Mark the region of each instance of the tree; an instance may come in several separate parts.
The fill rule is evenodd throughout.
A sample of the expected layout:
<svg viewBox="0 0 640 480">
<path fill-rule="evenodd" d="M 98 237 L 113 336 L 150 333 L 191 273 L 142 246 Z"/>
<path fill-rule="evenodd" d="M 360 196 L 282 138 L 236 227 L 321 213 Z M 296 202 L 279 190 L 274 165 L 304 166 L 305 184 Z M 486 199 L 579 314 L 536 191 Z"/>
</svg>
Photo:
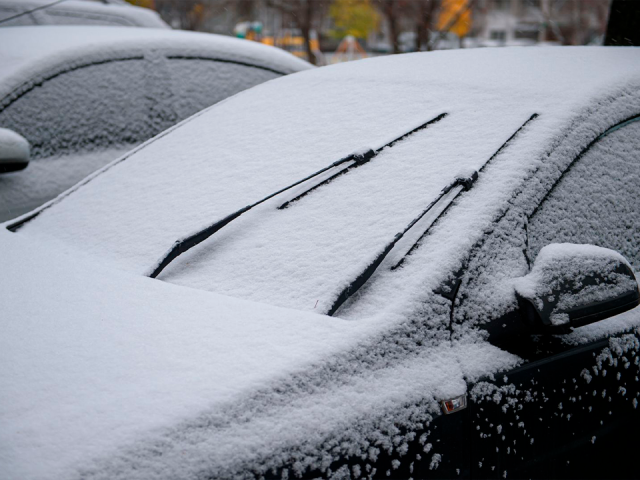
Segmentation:
<svg viewBox="0 0 640 480">
<path fill-rule="evenodd" d="M 435 14 L 440 5 L 440 0 L 413 0 L 412 5 L 414 10 L 415 26 L 415 50 L 420 51 L 424 49 L 431 50 L 431 45 L 429 41 L 435 18 Z"/>
<path fill-rule="evenodd" d="M 604 44 L 614 46 L 640 46 L 640 2 L 627 0 L 613 0 L 611 4 L 609 17 Z"/>
<path fill-rule="evenodd" d="M 371 4 L 370 0 L 334 0 L 329 9 L 329 14 L 333 21 L 334 27 L 329 34 L 336 39 L 341 39 L 349 35 L 354 37 L 363 39 L 367 37 L 371 31 L 376 29 L 380 19 L 378 14 Z"/>
<path fill-rule="evenodd" d="M 322 18 L 326 12 L 328 1 L 322 0 L 267 0 L 267 5 L 272 8 L 279 10 L 283 17 L 286 17 L 295 22 L 300 29 L 302 36 L 304 40 L 307 57 L 311 63 L 317 64 L 318 60 L 312 48 L 311 41 L 311 33 L 312 29 L 319 30 Z"/>
<path fill-rule="evenodd" d="M 406 8 L 407 0 L 377 0 L 378 7 L 385 18 L 388 26 L 391 43 L 394 54 L 400 53 L 399 39 L 400 29 L 400 13 Z"/>
<path fill-rule="evenodd" d="M 214 2 L 205 0 L 154 0 L 154 5 L 156 10 L 161 16 L 166 21 L 174 28 L 189 30 L 201 30 L 204 24 L 209 17 L 216 12 Z"/>
</svg>

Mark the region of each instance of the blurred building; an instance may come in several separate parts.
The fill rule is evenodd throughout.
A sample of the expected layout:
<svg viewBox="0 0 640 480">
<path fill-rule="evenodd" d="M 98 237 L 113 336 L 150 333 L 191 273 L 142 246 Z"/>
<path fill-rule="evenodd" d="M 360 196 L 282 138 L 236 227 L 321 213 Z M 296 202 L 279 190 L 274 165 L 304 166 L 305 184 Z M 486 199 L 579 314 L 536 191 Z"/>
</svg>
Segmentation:
<svg viewBox="0 0 640 480">
<path fill-rule="evenodd" d="M 526 45 L 538 43 L 547 43 L 563 45 L 571 45 L 600 44 L 605 33 L 610 0 L 478 0 L 474 9 L 474 36 L 481 45 Z"/>
</svg>

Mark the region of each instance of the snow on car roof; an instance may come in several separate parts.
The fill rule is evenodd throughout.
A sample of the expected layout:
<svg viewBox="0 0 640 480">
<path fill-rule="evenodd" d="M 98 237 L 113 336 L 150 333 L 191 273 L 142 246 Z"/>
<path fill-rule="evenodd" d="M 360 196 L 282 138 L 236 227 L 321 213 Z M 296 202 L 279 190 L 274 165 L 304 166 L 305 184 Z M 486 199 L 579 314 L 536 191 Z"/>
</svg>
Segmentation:
<svg viewBox="0 0 640 480">
<path fill-rule="evenodd" d="M 0 72 L 0 100 L 25 82 L 34 81 L 58 68 L 74 66 L 85 61 L 111 58 L 151 49 L 190 51 L 232 61 L 245 62 L 285 73 L 311 68 L 310 64 L 274 47 L 221 35 L 172 30 L 129 27 L 88 26 L 26 26 L 0 28 L 0 64 L 4 65 Z"/>
<path fill-rule="evenodd" d="M 170 28 L 156 12 L 150 9 L 138 7 L 124 2 L 102 2 L 79 0 L 69 0 L 53 5 L 51 0 L 0 0 L 0 20 L 5 20 L 2 25 L 3 27 L 38 24 L 100 24 L 100 22 L 108 22 L 105 24 L 126 25 L 132 25 L 149 28 Z M 36 9 L 29 14 L 7 21 L 6 20 L 20 12 L 24 12 Z"/>
<path fill-rule="evenodd" d="M 530 172 L 561 153 L 575 155 L 608 126 L 640 111 L 640 61 L 634 49 L 538 49 L 534 48 L 410 54 L 317 69 L 262 84 L 206 110 L 121 158 L 43 209 L 14 233 L 0 233 L 0 291 L 4 292 L 0 361 L 0 462 L 13 478 L 160 478 L 239 477 L 257 467 L 279 469 L 293 447 L 303 445 L 297 466 L 316 468 L 340 455 L 366 455 L 370 433 L 394 448 L 396 426 L 428 422 L 427 413 L 435 414 L 436 400 L 461 394 L 466 381 L 516 365 L 519 359 L 472 336 L 449 342 L 450 302 L 432 292 L 491 223 L 497 209 Z M 331 296 L 462 169 L 479 168 L 534 112 L 538 114 L 485 171 L 424 244 L 400 270 L 381 269 L 365 291 L 335 319 L 321 315 Z M 378 146 L 444 112 L 448 115 L 283 211 L 275 208 L 294 192 L 256 208 L 168 267 L 158 281 L 142 277 L 175 240 L 352 152 Z M 390 260 L 395 262 L 410 245 L 408 241 Z"/>
<path fill-rule="evenodd" d="M 500 159 L 513 164 L 485 177 L 496 196 L 501 184 L 503 196 L 561 133 L 602 99 L 621 92 L 640 81 L 639 51 L 632 49 L 573 48 L 562 49 L 515 48 L 394 56 L 329 67 L 264 84 L 212 108 L 138 150 L 88 182 L 24 227 L 24 233 L 40 235 L 95 255 L 99 260 L 139 274 L 148 272 L 175 241 L 364 146 L 376 148 L 423 123 L 445 113 L 446 117 L 380 153 L 374 160 L 282 210 L 274 208 L 293 195 L 286 193 L 252 211 L 170 265 L 159 277 L 165 281 L 287 307 L 326 312 L 336 296 L 375 256 L 461 169 L 480 168 L 533 113 L 539 115 Z M 462 222 L 461 239 L 471 235 Z M 592 114 L 589 121 L 605 121 Z"/>
</svg>

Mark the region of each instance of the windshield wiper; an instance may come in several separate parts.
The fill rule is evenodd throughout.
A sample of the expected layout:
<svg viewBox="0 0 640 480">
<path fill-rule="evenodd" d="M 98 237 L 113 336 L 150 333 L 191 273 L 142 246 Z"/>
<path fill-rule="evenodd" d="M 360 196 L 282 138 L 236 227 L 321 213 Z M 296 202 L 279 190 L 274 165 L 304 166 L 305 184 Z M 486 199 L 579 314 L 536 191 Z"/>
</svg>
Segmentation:
<svg viewBox="0 0 640 480">
<path fill-rule="evenodd" d="M 469 189 L 478 177 L 477 172 L 475 170 L 467 174 L 461 174 L 456 176 L 455 180 L 445 187 L 429 205 L 400 232 L 396 234 L 392 241 L 385 246 L 385 247 L 363 271 L 340 293 L 327 313 L 330 317 L 339 309 L 341 305 L 364 285 L 373 274 L 388 254 L 394 247 L 415 224 L 419 221 L 446 195 L 456 188 L 460 188 L 460 191 Z"/>
<path fill-rule="evenodd" d="M 398 142 L 415 133 L 426 128 L 431 125 L 438 122 L 448 115 L 446 113 L 442 113 L 436 117 L 422 124 L 410 131 L 398 137 L 375 150 L 370 149 L 357 161 L 331 176 L 325 179 L 293 198 L 285 202 L 277 208 L 280 209 L 285 209 L 293 203 L 299 200 L 318 188 L 329 183 L 353 169 L 361 166 L 367 163 L 378 155 L 383 150 L 386 148 L 390 148 Z"/>
<path fill-rule="evenodd" d="M 352 161 L 354 163 L 336 175 L 344 174 L 347 169 L 367 163 L 386 147 L 392 146 L 397 142 L 439 120 L 443 118 L 448 114 L 444 113 L 431 120 L 394 139 L 376 150 L 371 149 L 361 152 L 353 153 L 269 195 L 256 202 L 244 207 L 239 210 L 192 234 L 176 241 L 148 275 L 151 278 L 156 278 L 175 258 L 204 241 L 225 226 L 251 209 L 280 194 L 327 171 L 348 162 Z M 321 183 L 325 183 L 335 177 L 335 175 Z M 320 184 L 312 188 L 317 188 Z M 299 196 L 310 192 L 308 191 Z"/>
<path fill-rule="evenodd" d="M 496 158 L 499 154 L 518 134 L 529 122 L 538 117 L 538 114 L 533 114 L 512 134 L 478 170 L 460 174 L 436 196 L 422 212 L 415 218 L 383 248 L 380 252 L 367 266 L 347 287 L 342 290 L 326 314 L 333 316 L 345 302 L 367 282 L 390 252 L 411 228 L 420 220 L 445 196 L 453 192 L 447 204 L 433 221 L 429 225 L 420 237 L 400 261 L 392 269 L 398 268 L 404 260 L 419 244 L 430 228 L 450 207 L 461 192 L 469 190 L 478 178 L 478 173 L 482 172 L 492 160 Z"/>
</svg>

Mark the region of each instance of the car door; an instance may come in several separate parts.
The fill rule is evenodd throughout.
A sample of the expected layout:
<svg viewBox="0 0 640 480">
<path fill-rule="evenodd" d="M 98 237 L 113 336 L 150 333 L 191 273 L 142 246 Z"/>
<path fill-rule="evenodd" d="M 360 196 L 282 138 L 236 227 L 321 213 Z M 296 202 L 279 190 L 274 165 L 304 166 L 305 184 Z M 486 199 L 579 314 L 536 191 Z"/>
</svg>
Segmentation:
<svg viewBox="0 0 640 480">
<path fill-rule="evenodd" d="M 640 415 L 636 407 L 640 396 L 639 307 L 622 314 L 575 330 L 567 335 L 532 336 L 522 329 L 511 279 L 526 274 L 542 247 L 555 243 L 591 244 L 615 250 L 626 257 L 636 272 L 640 269 L 640 194 L 637 187 L 640 183 L 640 123 L 636 119 L 618 125 L 602 135 L 575 159 L 529 215 L 512 211 L 503 217 L 491 236 L 470 261 L 456 301 L 455 319 L 459 328 L 475 319 L 476 325 L 491 342 L 522 357 L 524 362 L 519 368 L 472 385 L 469 390 L 468 427 L 472 478 L 636 478 L 635 453 L 640 446 L 636 431 L 640 424 Z"/>
</svg>

